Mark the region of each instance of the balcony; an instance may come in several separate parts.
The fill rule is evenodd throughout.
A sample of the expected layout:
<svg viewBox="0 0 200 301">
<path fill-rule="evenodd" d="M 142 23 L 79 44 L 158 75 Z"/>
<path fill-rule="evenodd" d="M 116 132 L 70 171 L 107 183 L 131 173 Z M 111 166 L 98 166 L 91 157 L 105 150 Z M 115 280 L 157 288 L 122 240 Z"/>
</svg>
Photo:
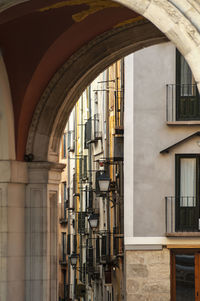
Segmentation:
<svg viewBox="0 0 200 301">
<path fill-rule="evenodd" d="M 67 217 L 68 201 L 65 201 L 61 203 L 60 210 L 60 224 L 63 224 L 64 225 L 68 222 Z"/>
<path fill-rule="evenodd" d="M 60 253 L 59 263 L 62 267 L 66 267 L 67 263 L 68 265 L 67 255 L 65 250 L 63 250 L 63 247 Z"/>
<path fill-rule="evenodd" d="M 192 85 L 193 84 L 168 84 L 166 87 L 166 120 L 168 125 L 172 125 L 195 124 L 200 124 L 200 97 L 197 88 L 196 84 Z"/>
<path fill-rule="evenodd" d="M 166 228 L 166 236 L 200 236 L 200 228 L 199 207 L 199 198 L 192 196 L 187 196 L 179 197 L 169 196 L 165 198 Z"/>
</svg>

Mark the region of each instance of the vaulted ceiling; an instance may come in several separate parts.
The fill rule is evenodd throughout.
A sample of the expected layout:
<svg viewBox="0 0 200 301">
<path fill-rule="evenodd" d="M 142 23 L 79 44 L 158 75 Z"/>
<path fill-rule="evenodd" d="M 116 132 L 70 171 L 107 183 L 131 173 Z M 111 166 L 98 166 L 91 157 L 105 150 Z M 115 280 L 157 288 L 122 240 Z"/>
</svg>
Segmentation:
<svg viewBox="0 0 200 301">
<path fill-rule="evenodd" d="M 99 35 L 129 23 L 133 23 L 143 18 L 134 12 L 126 8 L 115 2 L 108 0 L 65 0 L 61 1 L 51 0 L 30 0 L 10 7 L 4 10 L 0 14 L 0 47 L 7 70 L 11 89 L 14 111 L 16 141 L 21 135 L 25 141 L 27 136 L 34 110 L 40 98 L 42 93 L 50 80 L 55 73 L 69 57 L 84 45 Z M 18 158 L 23 159 L 22 151 Z M 18 1 L 10 1 L 10 5 Z"/>
</svg>

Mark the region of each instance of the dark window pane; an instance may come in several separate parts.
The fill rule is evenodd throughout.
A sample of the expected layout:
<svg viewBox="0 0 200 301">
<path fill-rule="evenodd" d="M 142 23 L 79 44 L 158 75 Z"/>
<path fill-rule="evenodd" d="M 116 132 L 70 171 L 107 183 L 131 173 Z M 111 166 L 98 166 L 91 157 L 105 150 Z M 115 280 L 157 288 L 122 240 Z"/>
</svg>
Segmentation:
<svg viewBox="0 0 200 301">
<path fill-rule="evenodd" d="M 185 255 L 177 255 L 175 256 L 176 264 L 176 301 L 195 301 L 195 267 L 194 269 L 195 263 L 195 256 L 193 255 L 189 255 L 183 254 Z"/>
</svg>

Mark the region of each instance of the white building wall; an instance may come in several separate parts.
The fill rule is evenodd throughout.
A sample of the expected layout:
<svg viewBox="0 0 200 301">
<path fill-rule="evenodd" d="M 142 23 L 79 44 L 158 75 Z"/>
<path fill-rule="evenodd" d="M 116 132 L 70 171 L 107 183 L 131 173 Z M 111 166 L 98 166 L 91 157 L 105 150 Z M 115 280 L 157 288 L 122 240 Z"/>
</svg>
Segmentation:
<svg viewBox="0 0 200 301">
<path fill-rule="evenodd" d="M 199 130 L 199 124 L 190 126 L 186 125 L 182 126 L 178 125 L 167 125 L 166 120 L 166 84 L 175 84 L 175 46 L 171 43 L 166 43 L 149 47 L 135 53 L 125 58 L 125 135 L 124 139 L 125 156 L 124 160 L 125 170 L 125 175 L 124 179 L 125 187 L 124 199 L 125 211 L 125 245 L 130 247 L 134 245 L 156 245 L 169 243 L 171 241 L 165 237 L 165 196 L 173 196 L 175 193 L 174 189 L 175 175 L 175 153 L 179 153 L 198 152 L 197 145 L 195 145 L 193 140 L 187 143 L 187 152 L 183 145 L 168 154 L 160 154 L 160 151 Z M 188 241 L 182 239 L 182 243 Z M 174 243 L 178 242 L 175 238 Z"/>
</svg>

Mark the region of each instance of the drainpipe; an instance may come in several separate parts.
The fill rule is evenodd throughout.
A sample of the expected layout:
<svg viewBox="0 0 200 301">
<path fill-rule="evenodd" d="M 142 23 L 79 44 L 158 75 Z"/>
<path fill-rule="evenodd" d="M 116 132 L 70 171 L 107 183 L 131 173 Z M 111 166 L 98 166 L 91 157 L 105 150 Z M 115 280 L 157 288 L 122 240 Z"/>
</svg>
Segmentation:
<svg viewBox="0 0 200 301">
<path fill-rule="evenodd" d="M 106 71 L 106 76 L 107 84 L 106 91 L 107 89 L 106 96 L 106 153 L 106 160 L 109 160 L 109 144 L 110 140 L 109 118 L 109 95 L 109 67 Z M 110 232 L 110 205 L 108 199 L 106 204 L 107 210 L 107 230 L 109 234 Z M 108 249 L 110 255 L 110 238 L 109 236 L 108 243 Z M 109 170 L 109 165 L 108 168 L 107 166 L 108 170 Z M 109 172 L 110 174 L 110 171 Z"/>
<path fill-rule="evenodd" d="M 90 142 L 88 151 L 89 163 L 88 161 L 89 165 L 89 192 L 92 188 L 92 145 Z M 92 112 L 91 95 L 91 84 L 88 88 L 88 104 L 89 114 L 88 118 L 91 119 L 92 117 Z M 89 237 L 92 237 L 92 231 L 90 227 L 89 230 Z M 90 242 L 93 241 L 89 239 L 89 247 L 90 247 L 92 243 Z M 91 124 L 92 126 L 92 121 Z"/>
</svg>

